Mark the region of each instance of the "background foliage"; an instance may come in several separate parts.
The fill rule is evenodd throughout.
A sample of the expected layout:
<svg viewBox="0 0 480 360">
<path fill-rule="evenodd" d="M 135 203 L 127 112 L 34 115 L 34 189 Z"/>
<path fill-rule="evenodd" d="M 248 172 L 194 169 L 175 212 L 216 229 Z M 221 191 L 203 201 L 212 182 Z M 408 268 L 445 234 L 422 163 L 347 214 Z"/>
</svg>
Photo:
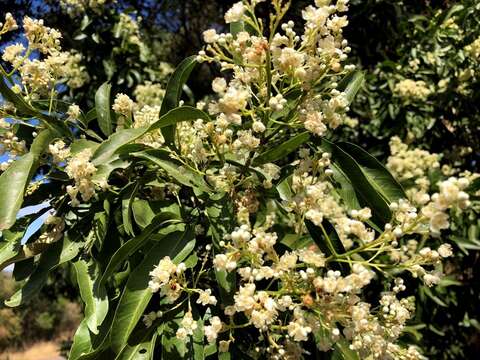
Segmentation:
<svg viewBox="0 0 480 360">
<path fill-rule="evenodd" d="M 391 136 L 398 135 L 407 143 L 434 153 L 444 153 L 443 162 L 474 171 L 478 170 L 480 119 L 479 62 L 468 58 L 464 47 L 480 36 L 480 9 L 475 0 L 449 1 L 352 1 L 349 26 L 345 34 L 353 50 L 352 62 L 364 69 L 366 83 L 352 105 L 351 117 L 359 121 L 356 127 L 346 127 L 339 138 L 356 138 L 368 151 L 385 161 L 389 154 L 388 142 Z M 76 93 L 64 91 L 63 98 L 89 108 L 93 106 L 93 94 L 107 79 L 113 83 L 112 93 L 127 92 L 146 80 L 165 85 L 169 75 L 168 64 L 176 65 L 187 55 L 195 54 L 201 48 L 201 30 L 212 27 L 221 28 L 223 14 L 233 1 L 118 1 L 116 5 L 110 5 L 104 13 L 87 12 L 81 21 L 71 21 L 68 16 L 58 16 L 62 11 L 56 1 L 9 1 L 0 10 L 9 11 L 20 19 L 24 15 L 45 19 L 47 26 L 59 29 L 64 34 L 63 47 L 79 50 L 84 56 L 85 67 L 89 69 L 90 81 Z M 420 287 L 410 290 L 420 300 L 411 335 L 431 358 L 446 359 L 470 358 L 478 352 L 480 311 L 475 305 L 480 299 L 478 250 L 480 249 L 478 208 L 474 208 L 469 214 L 460 216 L 448 236 L 462 254 L 449 264 L 449 280 L 435 289 Z M 60 309 L 46 310 L 42 301 L 34 306 L 38 313 L 31 315 L 26 309 L 19 319 L 13 310 L 1 309 L 8 332 L 0 334 L 4 343 L 22 333 L 37 334 L 59 316 Z M 395 84 L 404 79 L 423 81 L 433 90 L 427 102 L 418 102 L 398 97 L 395 93 Z M 121 12 L 134 13 L 142 17 L 140 29 L 141 43 L 129 43 L 122 34 L 115 31 Z M 211 92 L 208 80 L 219 70 L 203 64 L 188 83 L 193 93 L 207 95 Z M 295 1 L 292 19 L 296 20 L 306 1 Z M 38 328 L 29 329 L 23 320 L 33 315 Z M 68 282 L 64 271 L 57 276 Z M 57 289 L 52 292 L 52 298 L 59 298 Z M 445 25 L 452 20 L 457 26 Z M 468 69 L 474 69 L 473 75 L 468 75 Z M 119 276 L 118 282 L 126 281 Z M 106 209 L 98 209 L 100 214 Z"/>
</svg>

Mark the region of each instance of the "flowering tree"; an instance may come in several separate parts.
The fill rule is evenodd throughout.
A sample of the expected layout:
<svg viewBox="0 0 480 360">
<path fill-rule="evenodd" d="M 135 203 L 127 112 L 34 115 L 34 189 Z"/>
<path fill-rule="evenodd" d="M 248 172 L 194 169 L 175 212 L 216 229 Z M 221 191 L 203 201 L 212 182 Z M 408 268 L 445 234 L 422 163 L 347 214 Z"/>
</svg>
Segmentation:
<svg viewBox="0 0 480 360">
<path fill-rule="evenodd" d="M 236 2 L 224 16 L 231 32 L 219 33 L 213 28 L 202 33 L 206 46 L 198 55 L 185 59 L 173 72 L 164 93 L 150 89 L 148 99 L 163 97 L 162 104 L 111 92 L 111 85 L 105 82 L 95 93 L 95 107 L 86 110 L 58 99 L 57 92 L 62 83 L 73 88 L 87 77 L 77 56 L 60 51 L 60 33 L 27 16 L 22 23 L 28 45 L 9 45 L 4 52 L 0 91 L 3 97 L 2 146 L 11 159 L 3 164 L 0 185 L 1 267 L 12 264 L 26 282 L 5 304 L 15 307 L 33 298 L 56 266 L 68 262 L 74 267 L 86 315 L 75 336 L 70 359 L 89 359 L 204 358 L 217 353 L 219 358 L 298 359 L 325 356 L 334 359 L 421 359 L 420 352 L 414 345 L 398 341 L 415 309 L 414 297 L 401 295 L 407 289 L 403 277 L 413 277 L 431 287 L 442 280 L 442 259 L 453 256 L 452 247 L 446 242 L 432 250 L 428 243 L 448 228 L 450 216 L 470 208 L 469 191 L 476 191 L 476 175 L 468 173 L 440 180 L 437 188 L 424 187 L 405 190 L 398 181 L 425 175 L 421 166 L 437 167 L 435 154 L 411 152 L 399 139 L 392 141 L 392 155 L 387 164 L 393 175 L 378 161 L 356 144 L 331 141 L 334 130 L 349 120 L 346 113 L 364 78 L 354 65 L 345 65 L 350 49 L 341 32 L 347 21 L 348 0 L 318 1 L 304 9 L 301 35 L 292 21 L 284 22 L 290 1 L 272 0 L 268 19 L 258 18 L 256 10 L 261 0 Z M 224 75 L 211 82 L 215 96 L 189 104 L 181 100 L 185 83 L 194 72 L 195 64 L 205 62 L 218 65 Z M 40 232 L 20 243 L 35 214 L 16 219 L 20 208 L 41 203 L 50 214 Z M 15 30 L 18 26 L 9 14 L 0 33 Z M 405 83 L 398 91 L 410 91 Z"/>
</svg>

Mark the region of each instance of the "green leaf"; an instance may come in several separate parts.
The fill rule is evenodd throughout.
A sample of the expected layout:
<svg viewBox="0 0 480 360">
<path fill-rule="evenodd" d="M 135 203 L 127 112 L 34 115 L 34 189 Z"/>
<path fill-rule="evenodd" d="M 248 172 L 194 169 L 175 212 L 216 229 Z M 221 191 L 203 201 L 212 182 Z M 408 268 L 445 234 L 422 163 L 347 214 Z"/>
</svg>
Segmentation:
<svg viewBox="0 0 480 360">
<path fill-rule="evenodd" d="M 348 342 L 344 339 L 341 340 L 336 342 L 335 345 L 335 349 L 333 354 L 332 355 L 332 360 L 360 360 L 360 358 L 358 354 L 354 351 L 349 348 L 349 346 Z"/>
<path fill-rule="evenodd" d="M 132 207 L 133 216 L 137 224 L 141 229 L 145 229 L 152 221 L 155 216 L 155 214 L 150 205 L 148 201 L 140 199 L 133 202 Z"/>
<path fill-rule="evenodd" d="M 328 221 L 324 220 L 320 226 L 317 226 L 309 220 L 305 220 L 305 225 L 313 240 L 322 252 L 328 256 L 333 255 L 337 255 L 345 253 L 345 249 L 334 228 Z"/>
<path fill-rule="evenodd" d="M 122 215 L 123 223 L 125 231 L 128 235 L 134 236 L 134 232 L 132 222 L 132 211 L 131 207 L 135 196 L 138 190 L 139 186 L 139 181 L 129 184 L 122 192 Z"/>
<path fill-rule="evenodd" d="M 378 220 L 383 223 L 388 222 L 391 217 L 391 213 L 388 202 L 382 194 L 377 191 L 379 185 L 374 183 L 373 179 L 355 160 L 355 159 L 342 149 L 335 144 L 323 139 L 321 141 L 321 148 L 331 153 L 332 155 L 332 162 L 347 176 L 355 191 L 360 201 L 360 198 L 372 210 L 373 218 Z"/>
<path fill-rule="evenodd" d="M 2 270 L 11 263 L 12 263 L 11 259 L 15 257 L 18 254 L 20 246 L 20 241 L 24 235 L 25 231 L 21 231 L 15 232 L 17 231 L 4 230 L 6 231 L 2 231 L 2 238 L 8 240 L 0 242 L 0 271 Z"/>
<path fill-rule="evenodd" d="M 152 337 L 150 333 L 141 341 L 137 344 L 125 346 L 121 353 L 114 360 L 148 360 L 153 359 L 154 349 L 155 351 L 155 345 L 158 335 L 158 334 L 155 330 Z"/>
<path fill-rule="evenodd" d="M 112 326 L 112 334 L 111 339 L 112 349 L 118 354 L 126 344 L 133 330 L 142 316 L 152 296 L 152 292 L 148 287 L 149 277 L 149 273 L 159 262 L 164 256 L 170 256 L 177 263 L 181 262 L 188 254 L 182 253 L 182 256 L 177 256 L 192 239 L 194 235 L 191 230 L 187 230 L 183 234 L 176 232 L 170 234 L 166 236 L 150 249 L 145 258 L 134 270 L 130 275 L 124 290 L 119 301 Z"/>
<path fill-rule="evenodd" d="M 381 195 L 389 202 L 397 201 L 400 199 L 405 199 L 406 195 L 402 187 L 385 167 L 377 159 L 361 148 L 354 144 L 343 142 L 337 144 L 340 148 L 350 155 L 360 166 L 370 182 Z"/>
<path fill-rule="evenodd" d="M 46 129 L 41 131 L 35 139 L 34 139 L 30 148 L 30 153 L 31 153 L 38 159 L 42 154 L 48 150 L 48 145 L 51 144 L 54 139 L 60 135 L 56 132 L 52 130 L 48 129 Z"/>
<path fill-rule="evenodd" d="M 189 121 L 194 121 L 198 119 L 202 119 L 206 121 L 210 121 L 210 118 L 208 114 L 201 110 L 190 106 L 184 106 L 176 108 L 169 111 L 165 114 L 160 117 L 160 119 L 149 126 L 145 133 L 177 124 L 178 122 Z"/>
<path fill-rule="evenodd" d="M 141 128 L 135 129 L 126 129 L 118 131 L 113 134 L 99 146 L 93 155 L 92 160 L 93 164 L 96 166 L 104 164 L 114 160 L 114 155 L 118 149 L 122 146 L 127 144 L 133 141 L 145 133 L 145 129 Z"/>
<path fill-rule="evenodd" d="M 97 181 L 105 180 L 106 181 L 108 180 L 110 175 L 114 170 L 119 169 L 124 169 L 128 167 L 131 163 L 130 161 L 120 160 L 122 159 L 116 159 L 105 164 L 99 165 L 97 166 L 97 170 L 96 172 L 92 178 L 92 180 Z"/>
<path fill-rule="evenodd" d="M 6 99 L 14 104 L 17 111 L 17 116 L 22 114 L 40 120 L 46 127 L 55 132 L 57 132 L 63 136 L 70 139 L 73 137 L 71 131 L 65 123 L 60 120 L 56 118 L 39 111 L 26 102 L 23 97 L 15 93 L 10 89 L 5 81 L 5 77 L 0 77 L 0 94 Z"/>
<path fill-rule="evenodd" d="M 20 113 L 25 114 L 31 116 L 35 116 L 36 112 L 34 108 L 29 105 L 24 99 L 23 97 L 17 94 L 10 89 L 6 82 L 6 78 L 2 76 L 0 80 L 0 92 L 3 97 L 15 105 L 15 107 Z"/>
<path fill-rule="evenodd" d="M 313 243 L 311 238 L 307 236 L 303 236 L 300 234 L 286 234 L 279 243 L 283 244 L 293 250 L 295 250 L 307 247 Z"/>
<path fill-rule="evenodd" d="M 178 217 L 174 214 L 169 212 L 159 213 L 153 220 L 151 224 L 139 235 L 128 241 L 119 248 L 112 256 L 100 280 L 100 284 L 104 284 L 107 279 L 112 276 L 119 267 L 128 257 L 139 249 L 150 239 L 151 235 L 168 221 Z"/>
<path fill-rule="evenodd" d="M 171 161 L 162 159 L 164 157 L 164 152 L 157 150 L 150 150 L 142 152 L 132 154 L 137 157 L 151 161 L 160 167 L 167 172 L 167 173 L 174 181 L 189 187 L 196 188 L 205 192 L 212 191 L 208 185 L 200 175 L 187 168 L 181 167 L 175 163 Z"/>
<path fill-rule="evenodd" d="M 347 100 L 349 104 L 351 104 L 355 96 L 358 92 L 362 86 L 365 78 L 364 73 L 360 71 L 355 72 L 350 74 L 339 84 L 339 90 L 344 92 Z M 347 86 L 343 86 L 344 83 Z"/>
<path fill-rule="evenodd" d="M 98 89 L 95 95 L 95 108 L 99 126 L 102 131 L 106 136 L 110 136 L 112 134 L 112 130 L 111 107 L 110 102 L 111 84 L 105 81 Z"/>
<path fill-rule="evenodd" d="M 100 144 L 96 142 L 84 139 L 77 139 L 71 144 L 70 149 L 70 150 L 72 154 L 76 154 L 86 149 L 91 149 L 94 153 Z"/>
<path fill-rule="evenodd" d="M 82 354 L 86 354 L 92 350 L 92 342 L 89 331 L 86 318 L 80 324 L 76 331 L 73 339 L 73 343 L 69 355 L 69 359 L 74 360 L 79 359 Z"/>
<path fill-rule="evenodd" d="M 73 259 L 78 253 L 85 243 L 72 241 L 65 235 L 64 238 L 56 242 L 42 252 L 36 269 L 24 284 L 22 288 L 17 291 L 5 304 L 10 307 L 15 307 L 25 303 L 32 299 L 40 290 L 47 281 L 49 272 L 51 271 L 60 265 Z"/>
<path fill-rule="evenodd" d="M 90 331 L 95 334 L 99 333 L 99 327 L 104 320 L 108 312 L 108 308 L 109 304 L 105 288 L 98 282 L 98 270 L 93 262 L 88 263 L 84 260 L 79 260 L 73 264 L 76 274 L 81 297 L 85 305 L 85 320 Z"/>
<path fill-rule="evenodd" d="M 236 37 L 237 34 L 241 32 L 245 31 L 245 23 L 242 21 L 236 21 L 238 22 L 234 22 L 230 23 L 230 33 L 234 36 Z"/>
<path fill-rule="evenodd" d="M 4 172 L 0 176 L 0 202 L 3 204 L 0 207 L 0 230 L 4 230 L 9 228 L 16 222 L 16 216 L 22 205 L 25 191 L 38 166 L 38 160 L 43 153 L 48 149 L 48 146 L 58 134 L 54 131 L 47 129 L 40 132 L 31 144 L 31 151 L 18 159 Z"/>
<path fill-rule="evenodd" d="M 27 153 L 17 160 L 13 162 L 7 170 L 0 175 L 0 203 L 2 204 L 0 207 L 0 230 L 8 229 L 16 222 L 16 216 L 22 205 L 25 191 L 29 183 L 34 171 L 35 155 L 32 153 Z"/>
<path fill-rule="evenodd" d="M 186 83 L 196 64 L 196 56 L 190 56 L 181 62 L 176 69 L 169 80 L 166 90 L 166 94 L 162 102 L 160 116 L 162 116 L 178 106 L 181 96 L 183 87 Z M 174 145 L 175 131 L 175 126 L 171 125 L 162 129 L 162 133 L 165 139 L 167 145 L 172 146 Z"/>
<path fill-rule="evenodd" d="M 259 155 L 253 159 L 252 164 L 254 166 L 258 166 L 263 164 L 277 161 L 284 158 L 289 154 L 296 150 L 311 138 L 308 132 L 304 132 L 299 134 L 283 143 L 278 146 L 273 147 L 265 152 Z"/>
</svg>

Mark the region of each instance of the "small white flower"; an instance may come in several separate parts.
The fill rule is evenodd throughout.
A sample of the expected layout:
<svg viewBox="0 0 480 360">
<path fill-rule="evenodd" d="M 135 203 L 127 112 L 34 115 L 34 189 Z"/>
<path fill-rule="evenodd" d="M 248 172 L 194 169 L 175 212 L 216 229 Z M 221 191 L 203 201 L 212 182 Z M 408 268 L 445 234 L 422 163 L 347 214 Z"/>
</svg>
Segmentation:
<svg viewBox="0 0 480 360">
<path fill-rule="evenodd" d="M 236 22 L 241 20 L 243 16 L 245 11 L 245 7 L 243 3 L 241 1 L 236 3 L 229 9 L 225 15 L 225 21 L 228 25 L 228 23 Z"/>
</svg>

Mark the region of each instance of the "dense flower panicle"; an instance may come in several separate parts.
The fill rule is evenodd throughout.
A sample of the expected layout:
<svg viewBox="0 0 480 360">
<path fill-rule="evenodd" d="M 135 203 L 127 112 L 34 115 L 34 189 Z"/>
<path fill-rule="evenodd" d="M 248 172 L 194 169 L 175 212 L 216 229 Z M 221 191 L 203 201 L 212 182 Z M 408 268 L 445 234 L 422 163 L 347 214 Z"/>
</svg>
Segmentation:
<svg viewBox="0 0 480 360">
<path fill-rule="evenodd" d="M 391 154 L 387 162 L 388 169 L 401 181 L 423 177 L 427 174 L 429 170 L 435 169 L 440 167 L 440 156 L 437 154 L 433 154 L 421 149 L 409 149 L 407 144 L 403 143 L 399 137 L 395 136 L 390 139 L 390 148 Z"/>
<path fill-rule="evenodd" d="M 309 6 L 302 14 L 305 21 L 303 36 L 297 35 L 293 29 L 294 23 L 290 21 L 281 25 L 282 33 L 271 28 L 272 35 L 269 39 L 262 34 L 262 25 L 250 32 L 242 31 L 236 34 L 220 34 L 214 29 L 207 30 L 202 34 L 207 45 L 205 51 L 199 52 L 198 61 L 218 62 L 223 70 L 233 72 L 233 80 L 228 83 L 222 78 L 215 79 L 212 84 L 213 91 L 218 94 L 218 101 L 213 101 L 208 105 L 209 112 L 215 114 L 216 136 L 222 139 L 221 144 L 232 144 L 236 151 L 242 151 L 246 154 L 259 146 L 260 137 L 253 138 L 243 129 L 236 134 L 231 127 L 242 124 L 242 115 L 248 113 L 252 120 L 251 127 L 254 133 L 261 134 L 270 126 L 262 120 L 263 114 L 252 115 L 249 109 L 254 103 L 258 109 L 264 107 L 273 113 L 284 111 L 287 101 L 283 92 L 271 90 L 293 87 L 302 88 L 305 94 L 296 105 L 299 109 L 299 114 L 296 120 L 313 134 L 322 135 L 330 128 L 334 129 L 344 122 L 348 103 L 343 93 L 333 86 L 331 91 L 320 94 L 313 94 L 310 90 L 321 83 L 325 76 L 346 73 L 341 64 L 345 60 L 350 49 L 342 36 L 342 28 L 348 24 L 346 17 L 336 15 L 347 10 L 347 1 L 337 1 L 335 5 L 319 3 L 315 6 Z M 258 1 L 237 2 L 225 15 L 226 22 L 244 21 L 252 24 L 252 15 Z M 283 9 L 271 17 L 281 19 Z M 282 9 L 282 1 L 275 0 L 277 9 Z M 271 86 L 265 87 L 265 78 L 272 82 Z M 348 71 L 354 68 L 348 65 Z"/>
<path fill-rule="evenodd" d="M 57 30 L 48 27 L 44 25 L 43 20 L 38 20 L 25 17 L 23 23 L 23 27 L 28 44 L 27 49 L 23 44 L 17 43 L 5 47 L 2 58 L 5 62 L 10 63 L 14 70 L 18 70 L 21 77 L 21 84 L 14 85 L 13 90 L 17 92 L 25 92 L 30 98 L 36 98 L 53 90 L 57 84 L 64 83 L 73 90 L 81 87 L 89 81 L 89 76 L 85 68 L 82 64 L 82 55 L 73 51 L 61 51 L 60 43 L 61 35 Z M 39 51 L 42 55 L 41 57 L 32 59 L 30 56 L 33 51 Z"/>
<path fill-rule="evenodd" d="M 23 28 L 25 32 L 25 35 L 29 43 L 29 47 L 36 49 L 45 54 L 53 54 L 60 50 L 60 40 L 62 36 L 61 33 L 54 29 L 45 26 L 43 20 L 32 19 L 28 16 L 23 19 Z"/>
<path fill-rule="evenodd" d="M 153 106 L 145 105 L 139 110 L 134 113 L 134 118 L 133 127 L 136 128 L 147 127 L 151 125 L 158 120 L 160 112 L 160 106 Z M 151 131 L 146 134 L 136 141 L 136 142 L 155 148 L 160 148 L 164 143 L 164 139 L 160 129 Z"/>
<path fill-rule="evenodd" d="M 59 163 L 63 162 L 69 158 L 71 154 L 70 149 L 62 140 L 59 140 L 54 143 L 49 145 L 49 152 L 52 154 L 54 162 Z"/>
<path fill-rule="evenodd" d="M 121 93 L 120 93 L 116 95 L 114 102 L 112 106 L 113 111 L 120 115 L 127 117 L 131 116 L 135 108 L 135 103 L 128 95 Z"/>
<path fill-rule="evenodd" d="M 89 9 L 91 9 L 96 12 L 100 12 L 106 4 L 116 2 L 116 0 L 60 0 L 60 4 L 72 17 L 77 16 L 83 13 Z"/>
<path fill-rule="evenodd" d="M 473 59 L 477 61 L 480 60 L 480 38 L 478 38 L 475 40 L 470 44 L 465 47 L 465 49 L 469 56 Z"/>
<path fill-rule="evenodd" d="M 164 97 L 165 93 L 165 89 L 162 85 L 157 83 L 153 83 L 148 81 L 144 84 L 137 85 L 134 91 L 135 98 L 137 105 L 141 108 L 146 105 L 153 106 L 160 106 Z"/>
<path fill-rule="evenodd" d="M 80 203 L 76 196 L 79 194 L 84 202 L 89 201 L 95 194 L 95 184 L 92 179 L 92 176 L 96 173 L 97 169 L 90 160 L 93 154 L 91 149 L 85 149 L 71 157 L 68 161 L 65 170 L 69 177 L 74 180 L 74 185 L 67 186 L 67 192 L 71 199 L 72 206 L 78 206 Z"/>
<path fill-rule="evenodd" d="M 396 84 L 394 89 L 394 93 L 406 100 L 424 100 L 428 97 L 431 92 L 427 85 L 424 81 L 417 81 L 409 79 L 406 79 L 401 81 Z"/>
</svg>

